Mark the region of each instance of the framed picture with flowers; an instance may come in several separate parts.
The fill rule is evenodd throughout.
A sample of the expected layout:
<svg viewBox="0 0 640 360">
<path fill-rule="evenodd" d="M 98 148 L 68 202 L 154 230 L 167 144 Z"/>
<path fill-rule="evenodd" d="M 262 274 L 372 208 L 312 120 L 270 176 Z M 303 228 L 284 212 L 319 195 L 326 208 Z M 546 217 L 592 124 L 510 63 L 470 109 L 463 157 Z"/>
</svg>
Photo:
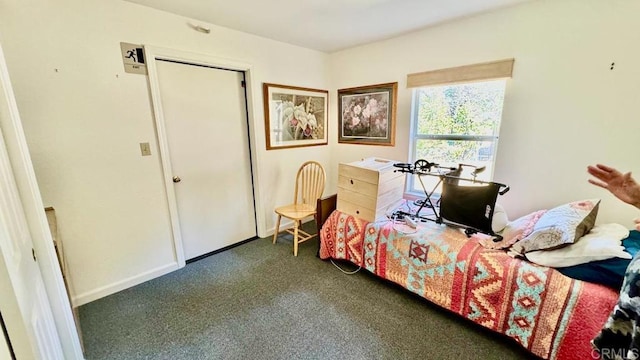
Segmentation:
<svg viewBox="0 0 640 360">
<path fill-rule="evenodd" d="M 307 146 L 326 145 L 328 141 L 327 123 L 328 111 L 328 91 L 292 86 L 263 83 L 263 89 L 265 122 L 266 146 L 268 150 Z"/>
<path fill-rule="evenodd" d="M 394 146 L 395 142 L 397 88 L 398 82 L 342 89 L 338 90 L 339 129 L 338 134 L 338 142 L 343 143 Z"/>
</svg>

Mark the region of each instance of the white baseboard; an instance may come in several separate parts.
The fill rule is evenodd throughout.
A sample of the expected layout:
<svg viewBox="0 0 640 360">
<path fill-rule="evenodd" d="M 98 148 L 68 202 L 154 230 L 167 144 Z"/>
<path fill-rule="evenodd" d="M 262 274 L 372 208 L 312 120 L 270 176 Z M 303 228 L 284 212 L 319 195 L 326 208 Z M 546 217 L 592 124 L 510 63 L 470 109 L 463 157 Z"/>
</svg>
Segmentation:
<svg viewBox="0 0 640 360">
<path fill-rule="evenodd" d="M 72 298 L 72 303 L 73 307 L 80 306 L 115 293 L 166 274 L 176 270 L 180 268 L 177 262 L 174 262 L 148 271 L 138 275 L 130 277 L 120 281 L 77 295 Z"/>
<path fill-rule="evenodd" d="M 73 296 L 71 300 L 73 308 L 74 307 L 80 306 L 115 293 L 174 271 L 180 268 L 177 262 L 174 262 L 126 279 L 77 295 Z M 293 227 L 293 222 L 289 220 L 290 221 L 283 220 L 280 225 L 280 230 L 281 232 L 288 228 Z M 272 236 L 275 231 L 275 226 L 268 230 L 269 236 Z M 312 216 L 311 218 L 302 221 L 305 223 L 313 220 Z"/>
</svg>

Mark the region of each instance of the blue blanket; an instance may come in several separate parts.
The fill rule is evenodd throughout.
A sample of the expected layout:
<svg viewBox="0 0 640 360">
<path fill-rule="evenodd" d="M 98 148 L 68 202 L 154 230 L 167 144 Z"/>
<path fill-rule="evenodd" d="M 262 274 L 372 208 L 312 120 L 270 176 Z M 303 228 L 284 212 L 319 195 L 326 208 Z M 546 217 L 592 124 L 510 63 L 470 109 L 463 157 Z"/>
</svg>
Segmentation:
<svg viewBox="0 0 640 360">
<path fill-rule="evenodd" d="M 621 288 L 626 271 L 631 261 L 630 259 L 614 258 L 567 267 L 557 268 L 557 270 L 566 276 L 576 279 L 604 285 L 617 290 Z M 632 230 L 627 238 L 622 241 L 622 245 L 624 246 L 626 251 L 634 257 L 640 250 L 640 232 Z"/>
</svg>

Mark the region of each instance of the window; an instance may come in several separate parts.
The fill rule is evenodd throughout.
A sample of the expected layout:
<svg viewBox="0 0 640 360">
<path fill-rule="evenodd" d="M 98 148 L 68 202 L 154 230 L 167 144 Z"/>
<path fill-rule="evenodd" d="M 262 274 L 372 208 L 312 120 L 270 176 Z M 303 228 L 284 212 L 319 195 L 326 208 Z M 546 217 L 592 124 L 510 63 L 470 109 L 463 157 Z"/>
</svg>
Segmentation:
<svg viewBox="0 0 640 360">
<path fill-rule="evenodd" d="M 448 85 L 429 86 L 414 88 L 410 156 L 411 162 L 422 159 L 448 167 L 457 168 L 459 164 L 465 164 L 486 169 L 477 175 L 478 180 L 491 180 L 498 141 L 499 129 L 504 99 L 506 79 L 496 80 Z M 409 191 L 424 195 L 424 189 L 414 176 L 410 176 L 408 181 Z M 438 182 L 438 177 L 424 176 L 422 180 L 427 191 L 432 191 Z M 462 177 L 468 178 L 474 167 L 463 167 Z M 435 193 L 439 193 L 440 189 L 435 189 Z"/>
</svg>

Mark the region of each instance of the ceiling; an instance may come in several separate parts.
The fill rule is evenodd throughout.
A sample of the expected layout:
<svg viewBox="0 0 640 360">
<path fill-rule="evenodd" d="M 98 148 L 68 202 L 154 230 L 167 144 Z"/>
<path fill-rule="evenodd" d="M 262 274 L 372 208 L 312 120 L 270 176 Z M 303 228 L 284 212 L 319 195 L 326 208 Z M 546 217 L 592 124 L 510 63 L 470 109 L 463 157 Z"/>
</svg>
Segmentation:
<svg viewBox="0 0 640 360">
<path fill-rule="evenodd" d="M 392 37 L 440 23 L 532 0 L 180 0 L 125 0 L 175 14 L 271 39 L 329 53 L 343 49 Z"/>
</svg>

